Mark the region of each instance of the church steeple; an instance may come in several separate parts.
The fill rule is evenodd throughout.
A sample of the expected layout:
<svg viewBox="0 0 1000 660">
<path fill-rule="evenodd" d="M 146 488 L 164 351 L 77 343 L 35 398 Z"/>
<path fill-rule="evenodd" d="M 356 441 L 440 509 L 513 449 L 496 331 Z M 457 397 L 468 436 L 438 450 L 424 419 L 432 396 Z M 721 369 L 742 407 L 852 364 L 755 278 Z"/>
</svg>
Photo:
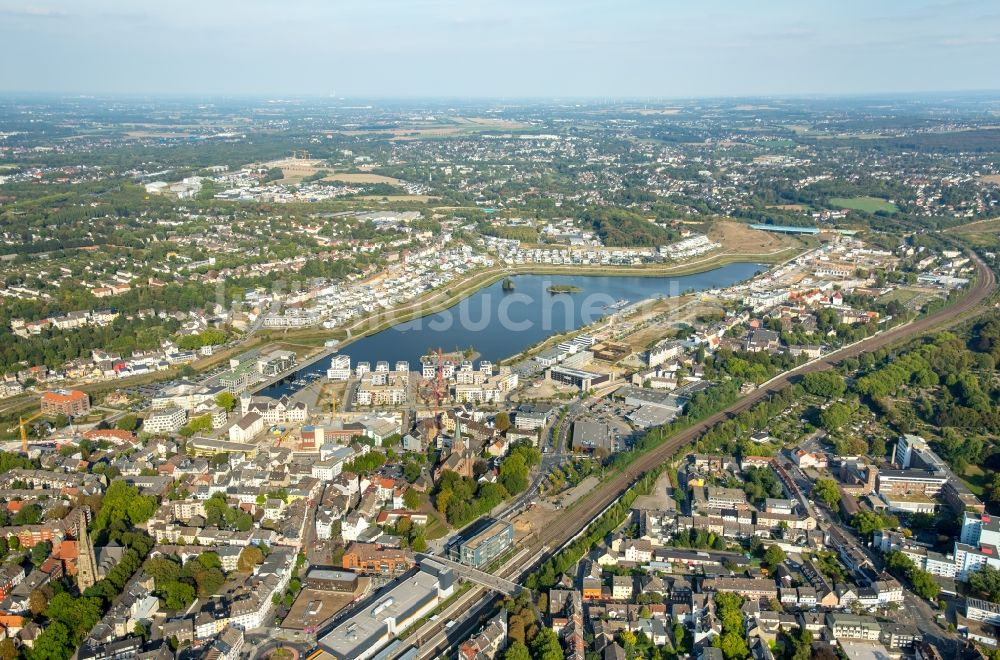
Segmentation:
<svg viewBox="0 0 1000 660">
<path fill-rule="evenodd" d="M 82 506 L 77 519 L 75 533 L 78 547 L 76 580 L 79 590 L 82 592 L 89 587 L 94 585 L 98 579 L 95 553 L 93 545 L 87 530 L 88 509 Z"/>
<path fill-rule="evenodd" d="M 452 453 L 463 455 L 465 450 L 464 441 L 462 437 L 462 421 L 460 417 L 456 416 L 455 434 L 452 445 Z"/>
</svg>

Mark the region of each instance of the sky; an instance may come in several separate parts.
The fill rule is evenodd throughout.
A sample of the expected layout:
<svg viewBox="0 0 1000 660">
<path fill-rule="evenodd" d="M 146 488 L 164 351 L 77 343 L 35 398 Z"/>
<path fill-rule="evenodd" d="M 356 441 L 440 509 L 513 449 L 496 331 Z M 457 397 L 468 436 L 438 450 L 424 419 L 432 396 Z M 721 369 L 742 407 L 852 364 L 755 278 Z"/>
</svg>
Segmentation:
<svg viewBox="0 0 1000 660">
<path fill-rule="evenodd" d="M 717 96 L 881 94 L 938 91 L 1000 90 L 1000 2 L 993 0 L 170 0 L 0 0 L 0 92 L 46 92 L 84 94 L 161 94 L 378 97 L 491 97 L 683 98 Z"/>
</svg>

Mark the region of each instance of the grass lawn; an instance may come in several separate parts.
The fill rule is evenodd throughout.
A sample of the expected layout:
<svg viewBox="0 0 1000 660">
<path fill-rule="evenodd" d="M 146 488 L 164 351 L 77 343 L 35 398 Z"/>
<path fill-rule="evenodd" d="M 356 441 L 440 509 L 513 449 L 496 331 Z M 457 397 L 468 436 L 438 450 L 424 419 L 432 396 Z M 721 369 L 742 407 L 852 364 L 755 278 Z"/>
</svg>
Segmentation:
<svg viewBox="0 0 1000 660">
<path fill-rule="evenodd" d="M 908 289 L 896 289 L 878 299 L 879 304 L 880 303 L 886 304 L 892 301 L 898 302 L 901 304 L 905 304 L 921 295 L 921 292 L 915 291 Z"/>
<path fill-rule="evenodd" d="M 425 538 L 428 540 L 433 540 L 441 538 L 448 534 L 448 527 L 446 523 L 441 520 L 439 513 L 431 508 L 429 510 L 425 508 L 424 511 L 429 513 L 429 520 L 425 532 Z"/>
<path fill-rule="evenodd" d="M 837 206 L 843 208 L 857 210 L 869 213 L 874 213 L 880 211 L 895 213 L 898 209 L 894 203 L 884 199 L 867 196 L 862 197 L 846 198 L 835 197 L 828 200 L 831 205 Z"/>
<path fill-rule="evenodd" d="M 963 475 L 963 480 L 972 492 L 977 496 L 982 497 L 985 491 L 985 486 L 987 479 L 986 473 L 977 465 L 968 465 Z"/>
</svg>

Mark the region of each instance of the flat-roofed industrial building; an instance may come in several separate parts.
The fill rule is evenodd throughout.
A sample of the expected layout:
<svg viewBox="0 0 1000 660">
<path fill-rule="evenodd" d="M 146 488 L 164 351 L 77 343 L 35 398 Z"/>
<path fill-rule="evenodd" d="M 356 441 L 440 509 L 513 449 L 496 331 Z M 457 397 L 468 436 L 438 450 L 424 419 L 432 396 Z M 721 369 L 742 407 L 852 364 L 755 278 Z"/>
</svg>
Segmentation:
<svg viewBox="0 0 1000 660">
<path fill-rule="evenodd" d="M 339 660 L 365 660 L 374 656 L 389 642 L 435 608 L 439 602 L 453 594 L 455 576 L 452 570 L 432 560 L 424 560 L 418 569 L 404 576 L 358 606 L 354 613 L 319 640 L 319 647 Z"/>
<path fill-rule="evenodd" d="M 358 580 L 358 574 L 351 571 L 333 568 L 323 568 L 315 567 L 310 569 L 305 577 L 304 584 L 308 587 L 319 590 L 352 593 L 357 590 Z"/>
</svg>

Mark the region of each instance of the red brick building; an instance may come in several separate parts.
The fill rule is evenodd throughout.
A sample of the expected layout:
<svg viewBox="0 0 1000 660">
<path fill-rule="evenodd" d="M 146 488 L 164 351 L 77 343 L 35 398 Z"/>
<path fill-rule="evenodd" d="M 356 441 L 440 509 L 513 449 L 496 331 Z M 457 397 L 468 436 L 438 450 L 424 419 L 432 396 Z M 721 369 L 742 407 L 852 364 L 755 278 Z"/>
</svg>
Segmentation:
<svg viewBox="0 0 1000 660">
<path fill-rule="evenodd" d="M 347 548 L 342 561 L 342 567 L 363 574 L 393 576 L 400 575 L 414 566 L 414 559 L 403 550 L 391 548 L 382 548 L 374 544 L 354 542 Z"/>
</svg>

